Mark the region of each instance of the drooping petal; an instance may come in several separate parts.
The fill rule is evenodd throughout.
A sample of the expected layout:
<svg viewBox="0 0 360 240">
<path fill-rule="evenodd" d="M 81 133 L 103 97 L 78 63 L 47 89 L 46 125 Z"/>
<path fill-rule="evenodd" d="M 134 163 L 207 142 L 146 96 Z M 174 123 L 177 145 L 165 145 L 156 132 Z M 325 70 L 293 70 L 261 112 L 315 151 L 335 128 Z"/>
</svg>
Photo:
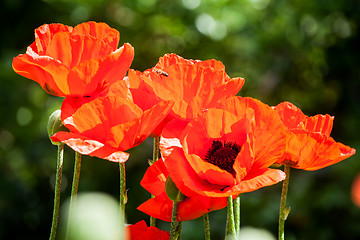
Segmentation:
<svg viewBox="0 0 360 240">
<path fill-rule="evenodd" d="M 351 148 L 347 146 L 337 142 L 332 138 L 325 135 L 319 133 L 309 132 L 302 130 L 293 130 L 289 136 L 288 140 L 287 155 L 284 156 L 281 162 L 292 167 L 311 171 L 316 170 L 332 165 L 341 161 L 355 154 L 355 149 Z"/>
<path fill-rule="evenodd" d="M 90 138 L 85 137 L 79 134 L 72 133 L 68 132 L 58 132 L 51 137 L 52 141 L 57 142 L 61 142 L 68 145 L 70 147 L 75 151 L 80 153 L 80 154 L 93 156 L 109 160 L 115 162 L 125 162 L 129 158 L 129 154 L 109 147 L 102 143 L 97 141 Z"/>
<path fill-rule="evenodd" d="M 96 139 L 101 138 L 106 139 L 107 137 L 102 134 L 112 127 L 120 124 L 125 123 L 138 118 L 142 115 L 142 110 L 138 108 L 135 104 L 124 99 L 116 97 L 99 97 L 87 103 L 82 105 L 69 117 L 65 119 L 63 117 L 69 114 L 62 115 L 62 120 L 64 123 L 64 125 L 72 131 L 77 132 L 83 132 L 88 131 L 89 135 L 90 135 Z M 62 104 L 71 104 L 75 101 L 67 101 Z M 64 109 L 71 111 L 72 107 L 64 107 Z M 92 130 L 97 127 L 97 131 Z"/>
<path fill-rule="evenodd" d="M 285 179 L 286 176 L 284 172 L 276 169 L 263 168 L 261 169 L 253 169 L 255 170 L 249 172 L 247 176 L 241 182 L 234 186 L 228 189 L 224 189 L 226 190 L 237 193 L 237 194 L 242 193 L 254 191 L 263 187 L 270 186 L 275 184 Z"/>
<path fill-rule="evenodd" d="M 29 47 L 27 53 L 28 54 L 22 54 L 14 58 L 13 59 L 12 66 L 15 72 L 22 76 L 38 82 L 43 89 L 50 94 L 60 96 L 65 96 L 69 92 L 69 88 L 66 84 L 66 78 L 69 71 L 66 67 L 56 60 L 50 57 L 46 56 L 40 56 L 37 54 Z"/>
</svg>

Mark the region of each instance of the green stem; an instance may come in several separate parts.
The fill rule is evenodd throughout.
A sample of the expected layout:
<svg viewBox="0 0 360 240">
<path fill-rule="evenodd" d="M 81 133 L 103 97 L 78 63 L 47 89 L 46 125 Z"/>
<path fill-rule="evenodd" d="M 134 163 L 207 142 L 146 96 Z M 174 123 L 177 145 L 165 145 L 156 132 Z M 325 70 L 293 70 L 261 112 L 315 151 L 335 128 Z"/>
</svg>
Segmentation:
<svg viewBox="0 0 360 240">
<path fill-rule="evenodd" d="M 57 227 L 58 222 L 59 210 L 60 201 L 61 185 L 62 176 L 63 162 L 64 144 L 59 144 L 58 146 L 57 161 L 56 179 L 55 188 L 54 201 L 54 205 L 52 223 L 50 236 L 49 240 L 55 240 Z"/>
<path fill-rule="evenodd" d="M 238 195 L 236 199 L 233 201 L 234 205 L 234 212 L 235 222 L 235 226 L 236 234 L 239 234 L 240 230 L 240 195 Z"/>
<path fill-rule="evenodd" d="M 204 225 L 205 236 L 205 240 L 210 240 L 210 228 L 209 217 L 208 213 L 207 213 L 203 215 Z"/>
<path fill-rule="evenodd" d="M 173 201 L 172 215 L 172 219 L 170 231 L 170 240 L 176 240 L 180 236 L 179 231 L 181 231 L 181 226 L 177 220 L 177 211 L 178 203 L 177 201 Z"/>
<path fill-rule="evenodd" d="M 280 205 L 279 222 L 279 229 L 278 238 L 279 240 L 283 240 L 285 239 L 284 234 L 284 229 L 285 221 L 290 211 L 290 207 L 288 207 L 286 206 L 286 202 L 288 190 L 289 181 L 290 173 L 290 167 L 286 165 L 284 165 L 284 171 L 286 175 L 286 177 L 284 181 L 283 180 L 281 199 Z"/>
<path fill-rule="evenodd" d="M 158 138 L 157 136 L 153 138 L 153 158 L 151 162 L 150 163 L 149 162 L 150 166 L 158 160 L 159 156 L 159 136 Z M 155 218 L 151 216 L 150 217 L 150 226 L 156 227 L 156 218 Z M 151 197 L 154 197 L 152 194 Z"/>
<path fill-rule="evenodd" d="M 229 196 L 227 199 L 227 221 L 226 234 L 225 239 L 232 239 L 234 236 L 236 232 L 235 229 L 234 214 L 233 205 L 233 201 L 232 196 Z"/>
<path fill-rule="evenodd" d="M 153 156 L 152 163 L 149 165 L 151 165 L 157 161 L 159 157 L 159 150 L 160 138 L 158 137 L 154 137 L 153 142 Z"/>
<path fill-rule="evenodd" d="M 178 222 L 178 224 L 176 232 L 176 238 L 177 240 L 181 240 L 182 225 L 182 222 Z"/>
<path fill-rule="evenodd" d="M 71 221 L 73 217 L 73 211 L 75 207 L 76 203 L 78 189 L 80 176 L 81 164 L 81 154 L 77 152 L 75 152 L 75 158 L 74 169 L 72 187 L 70 200 L 69 209 L 69 213 L 68 224 L 67 228 L 66 239 L 68 239 L 69 227 L 71 225 Z"/>
<path fill-rule="evenodd" d="M 127 201 L 126 188 L 126 178 L 125 167 L 125 163 L 119 163 L 120 181 L 120 236 L 123 236 L 123 232 L 125 221 L 125 205 Z"/>
<path fill-rule="evenodd" d="M 75 152 L 75 159 L 74 170 L 72 187 L 71 196 L 71 203 L 73 206 L 71 207 L 75 207 L 74 206 L 76 202 L 78 189 L 80 176 L 81 164 L 81 154 L 77 152 Z"/>
</svg>

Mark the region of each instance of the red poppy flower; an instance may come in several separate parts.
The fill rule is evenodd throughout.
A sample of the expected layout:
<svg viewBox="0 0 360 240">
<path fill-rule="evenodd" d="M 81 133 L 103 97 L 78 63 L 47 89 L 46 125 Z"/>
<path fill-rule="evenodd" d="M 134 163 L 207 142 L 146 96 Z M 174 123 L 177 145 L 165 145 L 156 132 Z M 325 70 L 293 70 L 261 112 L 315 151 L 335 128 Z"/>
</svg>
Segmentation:
<svg viewBox="0 0 360 240">
<path fill-rule="evenodd" d="M 139 206 L 137 209 L 151 216 L 161 220 L 171 222 L 173 202 L 168 197 L 165 190 L 165 183 L 169 174 L 161 158 L 148 168 L 140 184 L 155 197 L 151 198 Z M 182 201 L 178 202 L 178 208 L 177 221 L 187 221 L 198 218 L 206 213 L 223 208 L 227 206 L 227 198 L 212 198 L 199 195 L 197 196 L 187 197 Z"/>
<path fill-rule="evenodd" d="M 125 239 L 134 240 L 148 240 L 146 239 L 166 240 L 170 239 L 170 233 L 166 231 L 158 229 L 158 228 L 152 226 L 148 227 L 147 226 L 144 220 L 141 221 L 133 225 L 129 225 L 125 227 L 125 231 L 126 231 L 129 237 Z"/>
<path fill-rule="evenodd" d="M 320 169 L 337 163 L 355 154 L 355 149 L 335 141 L 330 135 L 332 129 L 334 117 L 327 114 L 323 116 L 319 114 L 311 117 L 306 116 L 301 110 L 291 103 L 287 102 L 283 102 L 273 108 L 277 111 L 287 130 L 287 146 L 285 154 L 282 157 L 277 163 L 287 165 L 291 167 L 310 171 Z"/>
<path fill-rule="evenodd" d="M 161 102 L 150 109 L 144 111 L 131 101 L 122 97 L 110 96 L 106 96 L 88 100 L 87 98 L 66 98 L 63 103 L 62 108 L 61 118 L 64 124 L 71 132 L 58 132 L 50 138 L 55 142 L 63 142 L 79 153 L 106 159 L 111 161 L 122 162 L 126 161 L 128 157 L 128 153 L 123 152 L 139 144 L 147 138 L 158 124 L 163 120 L 170 110 L 172 106 L 172 102 L 166 101 Z"/>
<path fill-rule="evenodd" d="M 280 119 L 276 116 L 276 112 L 261 102 L 247 98 L 234 98 L 227 101 L 223 104 L 228 109 L 209 109 L 190 122 L 179 136 L 172 136 L 172 123 L 170 122 L 164 129 L 160 146 L 163 159 L 173 181 L 183 194 L 191 197 L 195 193 L 210 197 L 226 197 L 237 194 L 256 190 L 262 187 L 271 185 L 283 180 L 286 176 L 282 171 L 267 168 L 276 161 L 276 156 L 281 156 L 284 150 L 285 142 L 283 130 Z M 270 145 L 261 150 L 261 148 L 268 139 Z"/>
<path fill-rule="evenodd" d="M 242 78 L 231 78 L 226 74 L 224 65 L 220 61 L 212 60 L 203 61 L 195 60 L 187 60 L 175 54 L 167 54 L 160 58 L 158 63 L 152 68 L 143 72 L 132 70 L 129 71 L 128 76 L 129 86 L 134 98 L 134 102 L 144 109 L 148 109 L 156 103 L 163 100 L 173 100 L 174 104 L 168 120 L 175 118 L 180 118 L 188 121 L 204 110 L 211 107 L 229 97 L 236 95 L 243 85 L 245 80 Z"/>
<path fill-rule="evenodd" d="M 359 207 L 360 207 L 360 174 L 358 174 L 355 178 L 353 182 L 352 187 L 351 194 L 353 202 Z"/>
<path fill-rule="evenodd" d="M 132 46 L 126 43 L 117 50 L 120 36 L 118 31 L 109 27 L 106 23 L 87 22 L 78 25 L 74 28 L 60 24 L 46 24 L 41 26 L 35 30 L 35 40 L 27 49 L 26 54 L 21 54 L 13 59 L 13 68 L 15 72 L 39 83 L 44 90 L 50 94 L 61 97 L 78 96 L 92 96 L 95 94 L 106 93 L 110 84 L 119 79 L 123 78 L 130 66 L 134 56 L 134 50 Z"/>
</svg>

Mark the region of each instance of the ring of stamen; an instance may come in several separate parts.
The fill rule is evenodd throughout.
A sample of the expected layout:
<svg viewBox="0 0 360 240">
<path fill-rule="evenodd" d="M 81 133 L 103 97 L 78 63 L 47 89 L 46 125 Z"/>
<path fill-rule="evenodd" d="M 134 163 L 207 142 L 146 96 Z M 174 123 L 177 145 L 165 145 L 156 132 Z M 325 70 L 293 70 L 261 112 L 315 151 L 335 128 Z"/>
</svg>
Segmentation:
<svg viewBox="0 0 360 240">
<path fill-rule="evenodd" d="M 242 147 L 237 144 L 238 143 L 226 142 L 222 143 L 222 142 L 218 140 L 214 140 L 206 155 L 204 160 L 212 164 L 217 166 L 233 175 L 235 178 L 236 174 L 236 173 L 233 167 L 236 158 Z"/>
</svg>

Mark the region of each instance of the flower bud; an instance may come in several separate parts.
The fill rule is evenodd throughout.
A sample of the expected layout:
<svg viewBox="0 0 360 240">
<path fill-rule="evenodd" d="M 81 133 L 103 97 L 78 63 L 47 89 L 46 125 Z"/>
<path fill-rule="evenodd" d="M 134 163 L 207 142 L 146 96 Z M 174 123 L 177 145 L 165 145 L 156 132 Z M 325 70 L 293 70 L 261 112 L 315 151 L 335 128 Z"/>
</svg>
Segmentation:
<svg viewBox="0 0 360 240">
<path fill-rule="evenodd" d="M 69 131 L 64 125 L 62 121 L 60 116 L 61 114 L 61 110 L 57 110 L 53 112 L 49 118 L 47 129 L 48 131 L 49 138 L 54 134 L 60 131 Z M 53 145 L 58 145 L 63 144 L 60 142 L 54 142 L 50 139 Z"/>
<path fill-rule="evenodd" d="M 166 193 L 169 199 L 173 201 L 179 202 L 184 200 L 186 196 L 183 194 L 181 192 L 177 187 L 173 181 L 170 176 L 169 176 L 166 181 L 165 186 Z"/>
</svg>

